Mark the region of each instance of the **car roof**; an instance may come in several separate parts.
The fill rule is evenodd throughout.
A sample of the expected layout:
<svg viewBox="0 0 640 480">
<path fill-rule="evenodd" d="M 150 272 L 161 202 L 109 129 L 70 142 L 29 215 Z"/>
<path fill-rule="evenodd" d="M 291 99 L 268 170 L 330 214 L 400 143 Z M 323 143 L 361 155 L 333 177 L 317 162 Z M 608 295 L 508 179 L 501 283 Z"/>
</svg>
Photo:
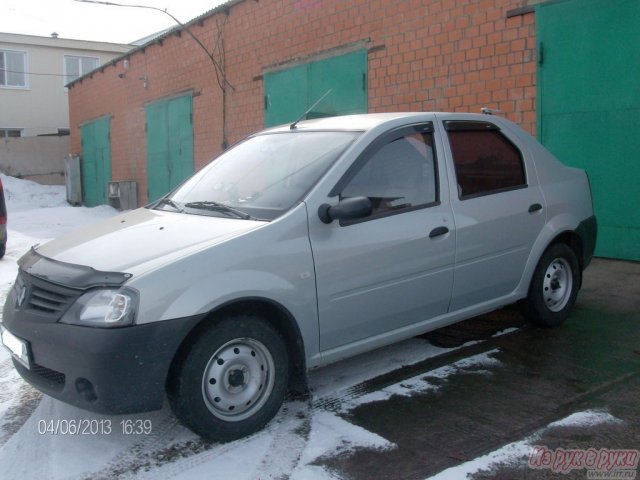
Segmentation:
<svg viewBox="0 0 640 480">
<path fill-rule="evenodd" d="M 306 120 L 302 120 L 296 124 L 295 130 L 348 130 L 365 131 L 377 126 L 398 119 L 423 118 L 429 113 L 407 112 L 395 112 L 393 113 L 383 113 L 363 114 L 347 115 Z M 290 124 L 284 124 L 264 131 L 266 132 L 279 132 L 290 131 Z"/>
</svg>

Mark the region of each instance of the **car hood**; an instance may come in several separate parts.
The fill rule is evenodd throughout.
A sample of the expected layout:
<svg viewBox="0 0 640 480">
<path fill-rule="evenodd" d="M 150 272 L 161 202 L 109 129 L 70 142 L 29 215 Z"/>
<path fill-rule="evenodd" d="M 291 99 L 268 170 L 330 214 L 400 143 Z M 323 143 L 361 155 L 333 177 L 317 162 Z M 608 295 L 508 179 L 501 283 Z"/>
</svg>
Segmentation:
<svg viewBox="0 0 640 480">
<path fill-rule="evenodd" d="M 204 248 L 227 240 L 264 225 L 266 222 L 159 211 L 141 208 L 76 231 L 53 240 L 37 248 L 37 252 L 41 255 L 61 262 L 89 266 L 97 270 L 135 273 L 136 267 L 172 254 L 187 253 L 187 250 Z"/>
</svg>

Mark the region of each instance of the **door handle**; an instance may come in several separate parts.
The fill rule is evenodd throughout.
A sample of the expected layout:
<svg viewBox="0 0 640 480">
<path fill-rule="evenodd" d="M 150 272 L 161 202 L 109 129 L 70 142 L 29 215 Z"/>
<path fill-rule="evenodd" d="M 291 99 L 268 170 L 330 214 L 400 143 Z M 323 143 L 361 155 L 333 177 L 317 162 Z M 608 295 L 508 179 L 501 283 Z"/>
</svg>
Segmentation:
<svg viewBox="0 0 640 480">
<path fill-rule="evenodd" d="M 538 203 L 535 203 L 530 206 L 528 210 L 529 213 L 532 214 L 543 209 L 542 205 Z"/>
<path fill-rule="evenodd" d="M 446 234 L 450 231 L 449 230 L 448 228 L 444 226 L 440 226 L 433 229 L 429 234 L 429 238 L 435 238 Z"/>
</svg>

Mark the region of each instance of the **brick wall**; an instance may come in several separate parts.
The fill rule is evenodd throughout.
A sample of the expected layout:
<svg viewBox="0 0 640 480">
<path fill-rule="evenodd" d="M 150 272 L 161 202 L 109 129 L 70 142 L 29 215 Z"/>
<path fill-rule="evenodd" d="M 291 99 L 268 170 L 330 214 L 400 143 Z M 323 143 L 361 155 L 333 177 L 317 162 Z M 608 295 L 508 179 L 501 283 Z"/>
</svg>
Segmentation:
<svg viewBox="0 0 640 480">
<path fill-rule="evenodd" d="M 537 1 L 488 0 L 246 0 L 231 5 L 227 12 L 220 12 L 190 27 L 210 50 L 214 45 L 220 28 L 223 32 L 227 78 L 234 88 L 227 96 L 227 133 L 231 143 L 263 127 L 263 74 L 265 70 L 288 62 L 304 60 L 331 50 L 360 42 L 368 48 L 368 103 L 370 112 L 403 111 L 478 111 L 484 106 L 501 109 L 505 116 L 535 135 L 535 108 L 536 80 L 534 12 L 507 18 L 507 12 Z M 187 34 L 172 35 L 130 55 L 127 70 L 122 60 L 72 86 L 69 94 L 72 153 L 81 153 L 79 124 L 106 114 L 111 114 L 112 176 L 114 180 L 138 180 L 141 204 L 146 201 L 145 103 L 189 91 L 193 92 L 194 150 L 196 169 L 219 152 L 222 141 L 222 97 L 210 59 Z"/>
</svg>

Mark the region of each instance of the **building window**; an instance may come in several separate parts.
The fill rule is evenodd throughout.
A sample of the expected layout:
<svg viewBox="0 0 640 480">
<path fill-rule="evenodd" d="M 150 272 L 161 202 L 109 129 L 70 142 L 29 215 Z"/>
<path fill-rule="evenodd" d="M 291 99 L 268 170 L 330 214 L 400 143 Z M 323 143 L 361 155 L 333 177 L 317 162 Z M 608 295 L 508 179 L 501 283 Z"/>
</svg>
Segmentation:
<svg viewBox="0 0 640 480">
<path fill-rule="evenodd" d="M 27 84 L 26 63 L 26 53 L 24 52 L 5 50 L 0 50 L 0 87 L 26 88 Z"/>
<path fill-rule="evenodd" d="M 17 138 L 22 136 L 22 129 L 18 128 L 0 128 L 0 138 Z"/>
<path fill-rule="evenodd" d="M 93 57 L 76 56 L 64 55 L 65 79 L 65 85 L 90 72 L 98 67 L 99 63 L 99 58 Z"/>
</svg>

